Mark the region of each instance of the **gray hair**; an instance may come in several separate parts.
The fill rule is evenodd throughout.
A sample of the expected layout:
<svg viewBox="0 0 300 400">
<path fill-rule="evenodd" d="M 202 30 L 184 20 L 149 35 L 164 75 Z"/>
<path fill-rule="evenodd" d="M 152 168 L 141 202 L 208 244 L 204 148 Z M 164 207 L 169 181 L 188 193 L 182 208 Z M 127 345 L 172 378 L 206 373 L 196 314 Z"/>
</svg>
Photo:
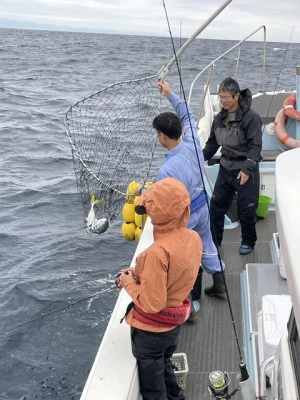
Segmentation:
<svg viewBox="0 0 300 400">
<path fill-rule="evenodd" d="M 221 91 L 226 92 L 230 92 L 231 96 L 233 97 L 238 93 L 240 93 L 240 88 L 238 82 L 234 79 L 230 77 L 228 77 L 224 79 L 219 86 L 219 94 Z"/>
</svg>

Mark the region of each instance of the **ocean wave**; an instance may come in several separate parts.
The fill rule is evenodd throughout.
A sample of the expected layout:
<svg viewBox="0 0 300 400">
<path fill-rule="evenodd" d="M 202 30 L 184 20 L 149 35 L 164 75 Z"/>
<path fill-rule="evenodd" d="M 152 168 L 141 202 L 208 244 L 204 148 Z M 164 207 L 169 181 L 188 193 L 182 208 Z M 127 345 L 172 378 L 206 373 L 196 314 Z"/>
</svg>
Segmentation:
<svg viewBox="0 0 300 400">
<path fill-rule="evenodd" d="M 2 244 L 5 244 L 5 241 L 9 241 L 9 242 L 13 241 L 17 241 L 16 240 L 18 236 L 17 234 L 13 234 L 5 232 L 1 232 L 0 230 L 0 240 Z"/>
</svg>

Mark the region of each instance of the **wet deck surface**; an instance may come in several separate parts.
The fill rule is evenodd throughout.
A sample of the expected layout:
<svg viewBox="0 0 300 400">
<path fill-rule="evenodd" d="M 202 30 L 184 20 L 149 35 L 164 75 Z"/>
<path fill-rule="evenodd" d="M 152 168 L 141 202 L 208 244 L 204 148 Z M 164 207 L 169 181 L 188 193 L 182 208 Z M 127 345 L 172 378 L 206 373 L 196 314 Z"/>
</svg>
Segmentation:
<svg viewBox="0 0 300 400">
<path fill-rule="evenodd" d="M 182 327 L 180 342 L 176 352 L 182 352 L 187 354 L 189 370 L 186 380 L 186 400 L 204 400 L 212 399 L 208 390 L 208 379 L 209 373 L 216 370 L 227 371 L 231 380 L 229 388 L 229 394 L 237 387 L 236 377 L 239 373 L 240 358 L 229 308 L 227 300 L 209 297 L 202 294 L 198 321 L 193 324 L 186 324 Z M 274 212 L 270 212 L 266 219 L 260 221 L 256 224 L 258 237 L 257 243 L 252 253 L 245 256 L 239 255 L 240 237 L 240 227 L 225 231 L 222 245 L 220 249 L 220 254 L 226 265 L 226 281 L 232 310 L 243 359 L 244 353 L 242 319 L 241 288 L 241 274 L 247 263 L 272 263 L 270 248 L 273 233 L 277 231 Z M 203 283 L 203 288 L 212 284 L 212 278 L 204 272 Z M 238 391 L 232 398 L 238 400 L 243 400 Z"/>
</svg>

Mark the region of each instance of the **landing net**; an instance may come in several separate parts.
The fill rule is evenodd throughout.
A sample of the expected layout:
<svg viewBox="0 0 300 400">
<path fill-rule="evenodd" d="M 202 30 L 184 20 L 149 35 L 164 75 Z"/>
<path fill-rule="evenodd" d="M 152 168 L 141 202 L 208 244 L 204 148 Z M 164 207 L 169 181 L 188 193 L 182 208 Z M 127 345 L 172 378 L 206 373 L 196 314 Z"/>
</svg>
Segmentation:
<svg viewBox="0 0 300 400">
<path fill-rule="evenodd" d="M 66 133 L 71 144 L 73 161 L 78 191 L 84 208 L 86 226 L 92 233 L 103 233 L 122 208 L 129 183 L 134 180 L 143 183 L 147 180 L 156 143 L 156 135 L 152 127 L 152 121 L 159 112 L 159 94 L 156 86 L 157 76 L 115 83 L 83 99 L 72 106 L 67 112 L 65 118 Z"/>
<path fill-rule="evenodd" d="M 156 135 L 151 127 L 153 119 L 159 112 L 159 93 L 156 87 L 157 79 L 163 79 L 177 59 L 199 34 L 225 7 L 232 0 L 227 0 L 204 24 L 200 26 L 176 53 L 173 43 L 174 55 L 167 65 L 162 67 L 158 73 L 150 77 L 115 83 L 76 103 L 67 112 L 65 118 L 65 127 L 71 146 L 77 185 L 85 212 L 86 227 L 94 233 L 102 233 L 108 228 L 109 224 L 117 215 L 128 198 L 127 188 L 132 181 L 146 182 L 151 165 L 156 142 Z"/>
</svg>

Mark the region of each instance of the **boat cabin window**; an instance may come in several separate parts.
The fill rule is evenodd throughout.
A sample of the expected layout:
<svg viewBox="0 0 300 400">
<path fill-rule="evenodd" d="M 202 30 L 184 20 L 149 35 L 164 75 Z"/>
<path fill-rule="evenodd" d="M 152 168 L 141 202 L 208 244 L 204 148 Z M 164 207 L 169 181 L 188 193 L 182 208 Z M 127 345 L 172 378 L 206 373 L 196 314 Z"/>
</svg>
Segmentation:
<svg viewBox="0 0 300 400">
<path fill-rule="evenodd" d="M 288 322 L 288 335 L 291 352 L 294 365 L 296 381 L 297 383 L 298 393 L 300 393 L 300 341 L 299 334 L 293 310 L 293 308 Z"/>
</svg>

